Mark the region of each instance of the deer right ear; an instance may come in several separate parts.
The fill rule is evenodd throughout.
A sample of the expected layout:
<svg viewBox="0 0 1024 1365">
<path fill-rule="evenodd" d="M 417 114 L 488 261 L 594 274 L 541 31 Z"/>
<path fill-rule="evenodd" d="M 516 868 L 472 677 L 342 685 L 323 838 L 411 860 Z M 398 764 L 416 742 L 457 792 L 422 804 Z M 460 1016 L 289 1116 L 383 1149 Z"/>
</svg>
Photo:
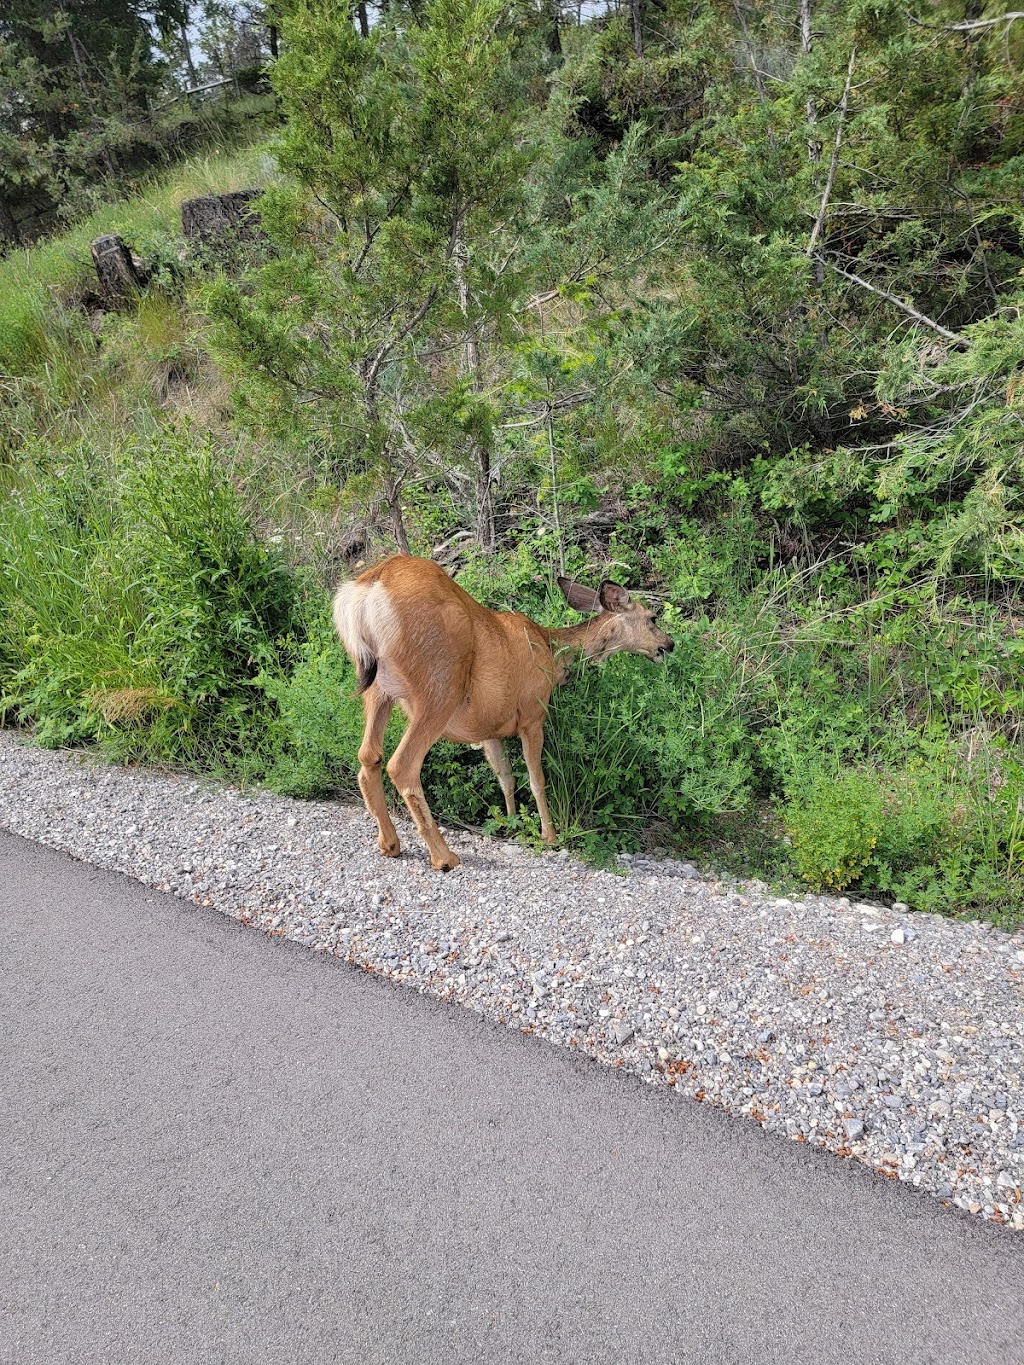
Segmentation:
<svg viewBox="0 0 1024 1365">
<path fill-rule="evenodd" d="M 632 603 L 628 591 L 623 587 L 609 580 L 604 580 L 601 584 L 597 594 L 601 608 L 610 612 L 626 610 Z"/>
<path fill-rule="evenodd" d="M 579 584 L 565 577 L 559 576 L 557 580 L 559 586 L 569 605 L 576 611 L 586 614 L 594 614 L 601 611 L 601 604 L 597 591 Z"/>
</svg>

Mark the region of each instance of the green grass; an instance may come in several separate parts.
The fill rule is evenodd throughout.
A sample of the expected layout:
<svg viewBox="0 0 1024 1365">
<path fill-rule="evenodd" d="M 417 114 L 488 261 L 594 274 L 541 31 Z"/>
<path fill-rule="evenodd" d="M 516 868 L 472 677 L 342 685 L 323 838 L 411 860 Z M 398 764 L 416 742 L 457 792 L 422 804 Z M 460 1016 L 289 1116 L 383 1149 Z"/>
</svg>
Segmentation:
<svg viewBox="0 0 1024 1365">
<path fill-rule="evenodd" d="M 181 202 L 194 197 L 268 184 L 275 167 L 264 140 L 242 148 L 218 150 L 188 161 L 153 179 L 141 192 L 125 200 L 99 207 L 68 231 L 49 238 L 35 246 L 14 252 L 0 263 L 0 382 L 8 387 L 32 375 L 47 378 L 68 361 L 68 354 L 89 345 L 91 338 L 83 317 L 69 315 L 65 307 L 95 285 L 95 278 L 89 248 L 93 239 L 104 234 L 120 234 L 142 258 L 177 254 Z"/>
</svg>

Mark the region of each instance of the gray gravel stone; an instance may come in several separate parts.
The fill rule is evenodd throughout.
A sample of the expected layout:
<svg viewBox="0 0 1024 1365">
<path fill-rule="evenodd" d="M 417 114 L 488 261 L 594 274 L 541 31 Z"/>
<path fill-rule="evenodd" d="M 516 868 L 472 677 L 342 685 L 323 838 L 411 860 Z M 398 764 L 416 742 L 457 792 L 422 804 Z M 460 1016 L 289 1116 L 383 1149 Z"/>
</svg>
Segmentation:
<svg viewBox="0 0 1024 1365">
<path fill-rule="evenodd" d="M 854 1142 L 856 1159 L 987 1218 L 1024 1230 L 1024 1008 L 1021 941 L 986 927 L 826 896 L 771 897 L 762 882 L 728 883 L 702 878 L 692 866 L 648 855 L 619 859 L 619 875 L 587 868 L 564 852 L 534 854 L 518 846 L 453 830 L 447 837 L 464 862 L 449 875 L 433 873 L 414 831 L 399 819 L 404 854 L 394 861 L 380 858 L 372 825 L 362 808 L 329 801 L 299 802 L 257 791 L 235 791 L 179 773 L 103 766 L 86 753 L 37 751 L 7 731 L 0 734 L 0 826 L 346 961 L 675 1089 L 676 1093 L 750 1117 L 774 1133 L 846 1153 Z"/>
</svg>

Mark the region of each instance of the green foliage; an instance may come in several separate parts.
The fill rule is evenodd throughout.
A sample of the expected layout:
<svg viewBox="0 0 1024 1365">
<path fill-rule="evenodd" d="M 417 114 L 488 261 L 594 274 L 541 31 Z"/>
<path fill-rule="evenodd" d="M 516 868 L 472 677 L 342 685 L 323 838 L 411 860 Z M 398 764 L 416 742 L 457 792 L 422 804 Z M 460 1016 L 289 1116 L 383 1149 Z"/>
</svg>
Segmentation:
<svg viewBox="0 0 1024 1365">
<path fill-rule="evenodd" d="M 294 666 L 286 673 L 265 673 L 261 679 L 262 688 L 275 707 L 268 737 L 271 759 L 266 781 L 273 790 L 292 796 L 309 798 L 339 792 L 352 796 L 357 795 L 358 751 L 363 731 L 363 708 L 356 694 L 356 678 L 346 655 L 332 636 L 330 623 L 325 614 L 314 621 L 310 633 L 297 650 Z"/>
<path fill-rule="evenodd" d="M 243 84 L 254 93 L 260 79 L 232 81 L 233 99 L 207 103 L 195 89 L 197 81 L 188 31 L 197 19 L 208 28 L 213 10 L 226 8 L 221 3 L 204 5 L 201 17 L 193 0 L 161 0 L 143 5 L 137 0 L 7 0 L 0 14 L 0 252 L 51 229 L 55 221 L 73 222 L 115 192 L 133 186 L 143 174 L 205 144 L 236 136 L 248 117 L 269 112 L 267 102 L 241 95 Z M 188 71 L 176 73 L 167 55 L 177 46 Z M 230 44 L 222 43 L 218 66 Z"/>
<path fill-rule="evenodd" d="M 255 537 L 237 492 L 210 450 L 183 433 L 168 433 L 148 447 L 136 450 L 127 470 L 105 466 L 79 451 L 49 468 L 37 467 L 4 502 L 0 538 L 6 570 L 3 581 L 3 652 L 11 672 L 3 679 L 5 707 L 33 726 L 38 741 L 55 746 L 91 738 L 113 755 L 173 758 L 181 762 L 232 765 L 261 728 L 265 699 L 256 679 L 287 656 L 298 621 L 299 587 L 278 553 Z"/>
<path fill-rule="evenodd" d="M 353 794 L 362 709 L 326 607 L 335 580 L 403 544 L 445 561 L 478 599 L 555 625 L 569 617 L 554 577 L 617 578 L 657 606 L 678 647 L 664 667 L 626 656 L 576 671 L 553 699 L 545 750 L 551 803 L 563 838 L 596 859 L 655 839 L 732 869 L 1010 922 L 1024 914 L 1022 728 L 1021 320 L 1024 24 L 959 33 L 895 3 L 813 5 L 810 51 L 790 8 L 641 7 L 641 55 L 622 14 L 560 27 L 555 12 L 438 0 L 388 8 L 364 39 L 345 5 L 287 4 L 274 81 L 284 114 L 275 173 L 262 148 L 193 164 L 141 197 L 102 208 L 66 237 L 0 262 L 0 684 L 6 709 L 45 743 L 98 742 L 106 752 L 211 767 L 297 795 Z M 535 838 L 536 818 L 517 744 L 511 744 L 520 813 L 507 819 L 491 769 L 471 746 L 437 744 L 423 773 L 439 818 Z M 261 209 L 274 250 L 228 261 L 219 275 L 188 266 L 174 220 L 186 195 L 269 184 Z M 117 230 L 164 274 L 120 314 L 86 316 L 89 237 Z M 40 158 L 7 124 L 4 174 L 32 179 Z M 21 60 L 16 80 L 33 100 L 43 87 L 38 67 Z M 114 144 L 118 129 L 88 113 L 84 135 Z M 68 154 L 95 154 L 67 134 Z"/>
<path fill-rule="evenodd" d="M 971 907 L 1012 923 L 1024 908 L 1021 856 L 1024 851 L 1024 774 L 1019 763 L 1002 754 L 994 768 L 964 761 L 939 743 L 925 756 L 912 756 L 902 768 L 851 769 L 838 774 L 821 769 L 803 783 L 786 807 L 785 818 L 797 874 L 812 888 L 839 891 L 855 884 L 864 892 L 903 901 L 917 909 L 950 912 Z"/>
<path fill-rule="evenodd" d="M 868 864 L 877 845 L 883 817 L 883 796 L 869 774 L 852 770 L 839 775 L 820 774 L 809 782 L 806 794 L 801 801 L 791 803 L 786 812 L 786 822 L 798 872 L 813 889 L 841 891 L 860 878 Z"/>
</svg>

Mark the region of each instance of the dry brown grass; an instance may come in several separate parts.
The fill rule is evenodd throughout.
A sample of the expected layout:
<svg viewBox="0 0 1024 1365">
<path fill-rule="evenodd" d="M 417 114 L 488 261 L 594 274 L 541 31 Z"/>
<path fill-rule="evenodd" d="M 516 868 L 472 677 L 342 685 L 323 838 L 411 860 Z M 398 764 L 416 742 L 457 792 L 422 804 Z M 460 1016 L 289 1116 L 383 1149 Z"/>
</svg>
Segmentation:
<svg viewBox="0 0 1024 1365">
<path fill-rule="evenodd" d="M 175 699 L 154 686 L 128 688 L 93 688 L 88 695 L 88 702 L 91 708 L 97 711 L 110 724 L 128 724 L 139 721 L 154 709 L 168 709 L 175 704 Z"/>
</svg>

